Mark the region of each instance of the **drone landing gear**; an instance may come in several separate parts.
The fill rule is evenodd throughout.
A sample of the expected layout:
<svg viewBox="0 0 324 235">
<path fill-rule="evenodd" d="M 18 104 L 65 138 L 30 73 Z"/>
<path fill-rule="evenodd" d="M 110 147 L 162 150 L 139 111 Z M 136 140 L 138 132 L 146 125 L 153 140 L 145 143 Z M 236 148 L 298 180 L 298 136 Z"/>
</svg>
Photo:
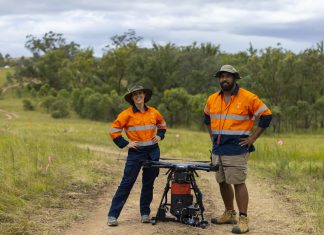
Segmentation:
<svg viewBox="0 0 324 235">
<path fill-rule="evenodd" d="M 167 222 L 171 221 L 174 222 L 178 222 L 192 226 L 206 228 L 208 223 L 204 218 L 203 211 L 204 213 L 204 208 L 202 200 L 202 195 L 196 183 L 195 179 L 195 175 L 198 176 L 197 172 L 193 169 L 187 169 L 183 170 L 175 169 L 169 169 L 166 174 L 168 175 L 167 181 L 162 198 L 160 202 L 156 216 L 152 218 L 151 223 L 154 226 L 158 221 Z M 171 203 L 168 203 L 168 193 L 171 188 Z M 196 203 L 193 203 L 193 196 L 191 193 L 192 190 L 194 195 L 195 195 Z M 173 217 L 168 216 L 169 212 Z"/>
</svg>

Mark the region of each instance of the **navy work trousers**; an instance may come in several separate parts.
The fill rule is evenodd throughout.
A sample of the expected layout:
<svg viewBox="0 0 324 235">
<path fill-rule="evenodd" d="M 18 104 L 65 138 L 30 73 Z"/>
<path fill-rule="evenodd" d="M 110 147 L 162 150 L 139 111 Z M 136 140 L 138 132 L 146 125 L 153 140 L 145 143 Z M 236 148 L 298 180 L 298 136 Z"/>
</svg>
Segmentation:
<svg viewBox="0 0 324 235">
<path fill-rule="evenodd" d="M 108 215 L 113 217 L 118 218 L 134 184 L 141 169 L 143 160 L 149 160 L 158 161 L 160 156 L 160 150 L 157 144 L 153 146 L 147 146 L 146 148 L 134 149 L 133 148 L 129 149 L 123 177 L 119 186 L 112 200 L 111 207 L 109 211 Z M 140 200 L 140 211 L 141 215 L 150 215 L 150 205 L 152 201 L 153 197 L 153 186 L 155 179 L 159 173 L 159 168 L 143 168 L 142 179 L 142 186 Z"/>
</svg>

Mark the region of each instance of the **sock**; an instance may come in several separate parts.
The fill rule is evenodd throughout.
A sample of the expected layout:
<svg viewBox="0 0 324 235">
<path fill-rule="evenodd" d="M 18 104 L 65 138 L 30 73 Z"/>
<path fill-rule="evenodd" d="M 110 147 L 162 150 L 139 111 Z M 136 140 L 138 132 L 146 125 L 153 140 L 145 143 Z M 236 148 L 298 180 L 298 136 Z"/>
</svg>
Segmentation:
<svg viewBox="0 0 324 235">
<path fill-rule="evenodd" d="M 239 215 L 242 216 L 247 217 L 247 214 L 245 213 L 239 212 Z"/>
</svg>

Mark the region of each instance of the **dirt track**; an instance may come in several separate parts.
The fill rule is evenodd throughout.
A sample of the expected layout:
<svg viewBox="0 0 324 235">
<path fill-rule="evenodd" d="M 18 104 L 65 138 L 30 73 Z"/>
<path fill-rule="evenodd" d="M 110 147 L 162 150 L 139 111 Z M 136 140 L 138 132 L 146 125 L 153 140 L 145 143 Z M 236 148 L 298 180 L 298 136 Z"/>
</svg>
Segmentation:
<svg viewBox="0 0 324 235">
<path fill-rule="evenodd" d="M 87 235 L 91 234 L 104 234 L 119 235 L 130 234 L 134 235 L 159 234 L 231 234 L 231 225 L 215 225 L 211 224 L 205 229 L 197 228 L 177 223 L 169 222 L 160 222 L 154 226 L 150 224 L 141 224 L 139 210 L 139 197 L 141 177 L 139 177 L 119 218 L 119 226 L 115 227 L 110 227 L 106 226 L 107 210 L 110 207 L 111 199 L 118 185 L 112 185 L 108 193 L 104 195 L 98 200 L 97 207 L 90 212 L 88 219 L 81 222 L 75 223 L 72 227 L 65 231 L 65 235 L 76 234 L 83 234 Z M 250 174 L 247 183 L 250 195 L 249 213 L 250 221 L 250 234 L 312 234 L 312 224 L 305 223 L 305 217 L 301 217 L 300 211 L 292 204 L 283 200 L 283 197 L 274 193 L 267 185 L 254 177 Z M 224 210 L 217 185 L 213 173 L 199 172 L 200 176 L 197 180 L 198 185 L 203 194 L 205 209 L 206 207 L 205 216 L 207 220 L 220 213 Z M 165 171 L 163 169 L 156 181 L 154 192 L 154 199 L 151 208 L 154 216 L 158 207 L 166 181 Z"/>
<path fill-rule="evenodd" d="M 14 113 L 10 112 L 9 112 L 5 110 L 0 109 L 0 113 L 4 114 L 8 120 L 9 119 L 18 118 L 18 115 Z"/>
</svg>

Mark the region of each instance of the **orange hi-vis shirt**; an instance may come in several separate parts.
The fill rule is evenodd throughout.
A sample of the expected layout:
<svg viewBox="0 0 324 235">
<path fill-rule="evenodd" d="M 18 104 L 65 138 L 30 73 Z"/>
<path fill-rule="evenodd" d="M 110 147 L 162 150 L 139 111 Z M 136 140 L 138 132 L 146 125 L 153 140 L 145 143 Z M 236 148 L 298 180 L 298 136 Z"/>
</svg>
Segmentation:
<svg viewBox="0 0 324 235">
<path fill-rule="evenodd" d="M 143 113 L 131 106 L 125 110 L 120 113 L 117 118 L 112 124 L 110 131 L 110 136 L 112 140 L 116 140 L 118 138 L 122 138 L 121 132 L 124 130 L 129 140 L 136 141 L 139 146 L 148 146 L 153 145 L 152 138 L 156 135 L 158 130 L 163 130 L 163 136 L 166 129 L 167 128 L 166 123 L 159 111 L 154 108 L 149 106 L 145 106 L 145 110 Z M 120 145 L 119 145 L 119 147 L 125 147 Z"/>
<path fill-rule="evenodd" d="M 245 151 L 247 151 L 239 146 L 240 138 L 243 137 L 249 136 L 254 125 L 255 119 L 265 117 L 259 122 L 259 126 L 266 128 L 270 123 L 272 114 L 269 108 L 254 94 L 244 89 L 237 86 L 235 89 L 230 101 L 226 105 L 222 92 L 217 92 L 209 96 L 204 109 L 204 113 L 208 118 L 210 123 L 205 123 L 210 125 L 215 152 L 219 152 L 223 154 L 229 153 L 233 154 L 232 151 L 238 153 Z M 250 151 L 255 151 L 251 149 Z"/>
</svg>

